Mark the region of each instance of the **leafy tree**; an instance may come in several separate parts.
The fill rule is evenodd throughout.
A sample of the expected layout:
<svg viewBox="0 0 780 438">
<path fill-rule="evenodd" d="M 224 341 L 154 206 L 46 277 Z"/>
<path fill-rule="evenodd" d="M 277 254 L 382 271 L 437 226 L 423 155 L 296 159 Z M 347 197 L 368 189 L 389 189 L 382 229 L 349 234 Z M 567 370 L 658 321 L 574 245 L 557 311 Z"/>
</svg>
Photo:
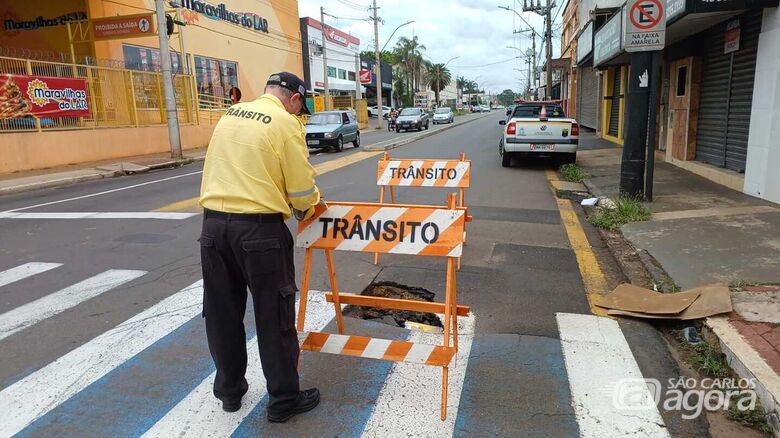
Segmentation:
<svg viewBox="0 0 780 438">
<path fill-rule="evenodd" d="M 393 52 L 384 51 L 380 53 L 380 58 L 383 63 L 393 65 L 397 64 L 398 60 Z M 361 51 L 360 54 L 361 59 L 368 59 L 375 60 L 375 51 Z"/>
<path fill-rule="evenodd" d="M 497 97 L 498 101 L 501 105 L 508 106 L 513 104 L 515 98 L 521 95 L 516 94 L 510 89 L 504 89 Z"/>
</svg>

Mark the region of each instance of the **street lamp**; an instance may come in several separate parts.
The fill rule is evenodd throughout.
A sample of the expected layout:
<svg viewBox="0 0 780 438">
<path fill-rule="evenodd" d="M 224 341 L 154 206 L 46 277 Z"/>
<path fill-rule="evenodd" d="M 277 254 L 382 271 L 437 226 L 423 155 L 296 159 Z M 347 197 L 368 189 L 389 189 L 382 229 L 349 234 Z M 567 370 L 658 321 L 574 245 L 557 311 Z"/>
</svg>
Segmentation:
<svg viewBox="0 0 780 438">
<path fill-rule="evenodd" d="M 406 25 L 411 24 L 415 22 L 414 20 L 410 20 L 397 26 L 390 36 L 387 40 L 385 44 L 382 48 L 380 52 L 383 52 L 387 45 L 392 39 L 397 30 Z"/>
</svg>

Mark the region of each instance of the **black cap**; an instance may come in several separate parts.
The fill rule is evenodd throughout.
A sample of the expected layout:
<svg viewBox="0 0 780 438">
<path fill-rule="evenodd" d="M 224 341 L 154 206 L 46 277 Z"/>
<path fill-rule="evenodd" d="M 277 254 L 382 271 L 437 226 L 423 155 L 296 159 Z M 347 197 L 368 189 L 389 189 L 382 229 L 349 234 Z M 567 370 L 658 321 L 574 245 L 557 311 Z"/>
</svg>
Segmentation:
<svg viewBox="0 0 780 438">
<path fill-rule="evenodd" d="M 300 94 L 303 101 L 301 113 L 306 114 L 311 114 L 306 104 L 306 88 L 304 82 L 295 74 L 288 72 L 281 72 L 270 75 L 266 85 L 277 85 L 296 93 Z"/>
</svg>

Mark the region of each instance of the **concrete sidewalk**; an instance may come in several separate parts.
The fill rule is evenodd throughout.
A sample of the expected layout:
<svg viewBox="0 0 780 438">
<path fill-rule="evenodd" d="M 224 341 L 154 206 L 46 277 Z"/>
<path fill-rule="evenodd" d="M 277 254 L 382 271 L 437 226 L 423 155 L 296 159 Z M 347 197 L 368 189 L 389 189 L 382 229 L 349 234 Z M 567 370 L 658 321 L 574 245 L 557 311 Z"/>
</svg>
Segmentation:
<svg viewBox="0 0 780 438">
<path fill-rule="evenodd" d="M 176 167 L 193 162 L 201 161 L 205 158 L 206 148 L 185 150 L 183 159 L 171 159 L 168 153 L 163 153 L 125 158 L 121 161 L 113 160 L 75 164 L 70 166 L 13 173 L 0 175 L 0 196 L 34 190 L 58 187 L 71 184 L 136 173 L 141 173 L 156 169 Z M 399 139 L 382 139 L 388 134 L 386 130 L 377 130 L 377 119 L 370 119 L 368 128 L 361 132 L 362 141 L 366 150 L 385 150 L 394 148 L 438 133 L 449 128 L 478 119 L 491 114 L 484 114 L 480 113 L 457 118 L 455 123 L 436 130 L 426 131 L 411 137 Z M 371 148 L 376 145 L 376 149 Z"/>
<path fill-rule="evenodd" d="M 780 283 L 780 206 L 727 188 L 665 162 L 662 155 L 657 155 L 655 168 L 654 202 L 644 204 L 653 213 L 651 221 L 628 223 L 620 228 L 623 235 L 638 252 L 647 251 L 680 288 L 685 289 L 712 283 L 731 283 L 734 310 L 731 314 L 707 318 L 704 322 L 706 330 L 716 336 L 733 369 L 743 378 L 756 378 L 759 397 L 776 431 L 780 429 L 777 405 L 780 401 L 780 287 L 755 285 Z M 622 148 L 588 134 L 584 141 L 588 147 L 578 153 L 578 163 L 590 176 L 584 183 L 594 195 L 615 198 L 619 191 L 619 179 Z M 652 274 L 655 267 L 647 266 Z"/>
</svg>

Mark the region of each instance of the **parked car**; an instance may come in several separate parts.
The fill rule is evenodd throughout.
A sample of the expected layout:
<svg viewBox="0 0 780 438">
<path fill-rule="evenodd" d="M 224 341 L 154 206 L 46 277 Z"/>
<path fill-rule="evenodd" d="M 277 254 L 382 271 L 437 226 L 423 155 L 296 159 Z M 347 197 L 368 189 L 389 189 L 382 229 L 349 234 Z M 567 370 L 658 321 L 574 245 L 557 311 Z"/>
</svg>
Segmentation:
<svg viewBox="0 0 780 438">
<path fill-rule="evenodd" d="M 378 117 L 378 106 L 373 106 L 368 108 L 369 117 Z M 391 110 L 391 108 L 386 106 L 382 106 L 383 116 L 383 118 L 387 118 L 389 113 Z"/>
<path fill-rule="evenodd" d="M 578 144 L 579 126 L 576 120 L 566 117 L 559 101 L 542 101 L 522 102 L 516 105 L 512 113 L 507 120 L 500 120 L 498 124 L 506 126 L 502 137 L 499 143 L 499 152 L 502 159 L 502 166 L 509 167 L 513 157 L 528 156 L 542 156 L 558 158 L 567 163 L 575 163 Z"/>
<path fill-rule="evenodd" d="M 413 108 L 411 107 L 402 109 L 396 121 L 396 132 L 400 132 L 402 130 L 407 131 L 411 129 L 415 129 L 421 131 L 423 128 L 427 130 L 429 127 L 430 119 L 430 115 L 424 108 Z"/>
<path fill-rule="evenodd" d="M 441 108 L 437 108 L 434 112 L 433 116 L 433 120 L 432 120 L 434 124 L 445 123 L 453 123 L 454 119 L 454 114 L 451 108 L 447 107 L 443 107 Z"/>
<path fill-rule="evenodd" d="M 355 148 L 360 146 L 360 133 L 354 111 L 348 110 L 341 110 L 316 113 L 310 116 L 308 123 L 306 125 L 306 139 L 308 147 L 323 149 L 330 148 L 336 152 L 342 151 L 344 143 L 351 142 Z"/>
<path fill-rule="evenodd" d="M 480 105 L 479 108 L 479 112 L 490 112 L 491 110 L 490 106 L 486 105 Z"/>
</svg>

